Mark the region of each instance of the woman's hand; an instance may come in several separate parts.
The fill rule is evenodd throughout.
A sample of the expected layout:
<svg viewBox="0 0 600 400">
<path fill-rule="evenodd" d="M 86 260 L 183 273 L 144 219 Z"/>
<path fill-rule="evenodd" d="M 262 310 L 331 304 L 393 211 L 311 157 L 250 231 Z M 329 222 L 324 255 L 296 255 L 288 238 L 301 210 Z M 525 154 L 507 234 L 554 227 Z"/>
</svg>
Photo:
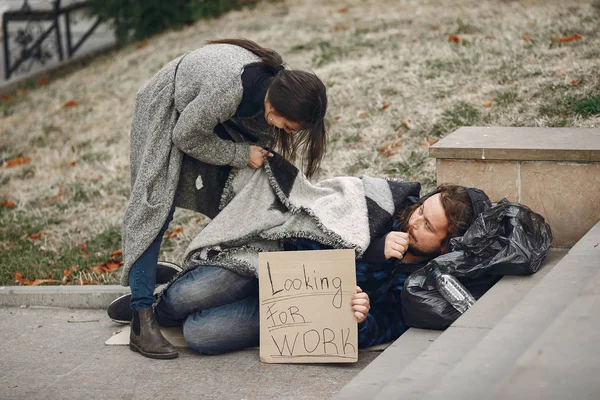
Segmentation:
<svg viewBox="0 0 600 400">
<path fill-rule="evenodd" d="M 250 158 L 248 164 L 251 168 L 257 168 L 261 167 L 264 163 L 266 157 L 273 157 L 273 154 L 266 150 L 262 148 L 257 146 L 251 145 L 250 148 Z"/>
<path fill-rule="evenodd" d="M 370 303 L 369 298 L 367 294 L 363 292 L 361 288 L 357 286 L 356 289 L 356 294 L 352 295 L 351 305 L 358 323 L 363 322 L 366 318 L 370 309 Z"/>
<path fill-rule="evenodd" d="M 388 260 L 393 257 L 398 259 L 402 259 L 409 246 L 409 234 L 404 232 L 392 231 L 386 236 L 385 241 L 384 251 L 385 259 Z"/>
</svg>

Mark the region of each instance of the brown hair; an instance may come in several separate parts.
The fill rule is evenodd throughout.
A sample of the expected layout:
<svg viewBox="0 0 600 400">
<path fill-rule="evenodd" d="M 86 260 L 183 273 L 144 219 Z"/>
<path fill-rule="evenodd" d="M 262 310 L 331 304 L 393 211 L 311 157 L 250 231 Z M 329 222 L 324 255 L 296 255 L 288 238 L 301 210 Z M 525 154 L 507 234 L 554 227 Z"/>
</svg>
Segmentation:
<svg viewBox="0 0 600 400">
<path fill-rule="evenodd" d="M 291 161 L 295 161 L 299 150 L 302 146 L 303 152 L 302 160 L 306 162 L 305 174 L 310 177 L 317 171 L 325 153 L 327 140 L 324 120 L 327 107 L 326 88 L 322 81 L 314 74 L 305 71 L 289 70 L 282 69 L 283 60 L 279 54 L 273 50 L 263 47 L 252 41 L 244 39 L 223 39 L 219 40 L 208 41 L 209 44 L 230 44 L 238 46 L 250 51 L 261 58 L 260 63 L 272 70 L 275 75 L 268 90 L 268 99 L 276 112 L 286 119 L 301 124 L 302 129 L 292 135 L 288 135 L 283 129 L 273 128 L 277 132 L 275 141 L 277 148 L 283 157 Z"/>
<path fill-rule="evenodd" d="M 438 186 L 433 192 L 429 193 L 423 197 L 417 202 L 401 211 L 398 216 L 398 220 L 402 231 L 406 231 L 409 219 L 415 209 L 421 206 L 426 199 L 438 193 L 448 221 L 448 232 L 441 244 L 442 253 L 447 249 L 451 238 L 463 235 L 472 223 L 474 219 L 474 214 L 470 198 L 465 187 L 456 185 L 446 184 Z"/>
</svg>

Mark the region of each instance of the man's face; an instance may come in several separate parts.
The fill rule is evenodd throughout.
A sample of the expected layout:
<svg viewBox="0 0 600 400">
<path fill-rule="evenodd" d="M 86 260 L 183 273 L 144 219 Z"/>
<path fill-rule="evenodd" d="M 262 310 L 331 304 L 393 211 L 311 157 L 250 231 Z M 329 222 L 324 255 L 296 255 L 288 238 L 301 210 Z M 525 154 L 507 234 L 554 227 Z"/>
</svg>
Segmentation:
<svg viewBox="0 0 600 400">
<path fill-rule="evenodd" d="M 426 199 L 422 205 L 413 211 L 409 218 L 407 226 L 407 231 L 409 234 L 409 252 L 416 256 L 421 256 L 431 258 L 441 254 L 441 244 L 448 233 L 448 221 L 441 200 L 441 195 L 438 193 Z"/>
</svg>

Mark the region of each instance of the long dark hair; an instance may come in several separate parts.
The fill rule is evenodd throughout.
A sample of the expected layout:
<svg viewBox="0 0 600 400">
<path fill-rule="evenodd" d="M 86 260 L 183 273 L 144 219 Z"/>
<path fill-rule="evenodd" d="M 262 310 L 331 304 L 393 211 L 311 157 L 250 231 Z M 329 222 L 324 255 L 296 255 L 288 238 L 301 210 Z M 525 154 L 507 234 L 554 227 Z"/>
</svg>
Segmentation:
<svg viewBox="0 0 600 400">
<path fill-rule="evenodd" d="M 318 169 L 326 151 L 327 139 L 324 120 L 327 107 L 326 88 L 322 81 L 314 74 L 305 71 L 287 70 L 282 68 L 283 61 L 280 55 L 273 50 L 263 47 L 252 41 L 244 39 L 221 39 L 207 42 L 211 44 L 230 44 L 238 46 L 250 51 L 261 58 L 261 64 L 272 70 L 275 76 L 271 82 L 268 92 L 268 100 L 276 112 L 287 120 L 302 124 L 302 129 L 292 135 L 287 134 L 284 130 L 276 128 L 276 145 L 282 156 L 291 161 L 295 161 L 298 155 L 298 149 L 303 148 L 302 160 L 306 163 L 305 172 L 308 177 L 312 176 Z"/>
<path fill-rule="evenodd" d="M 444 184 L 438 186 L 433 192 L 429 193 L 423 197 L 417 202 L 401 211 L 398 216 L 401 231 L 407 232 L 409 218 L 415 210 L 422 205 L 426 199 L 440 192 L 440 199 L 448 221 L 448 233 L 441 244 L 442 250 L 447 250 L 451 238 L 463 235 L 474 220 L 474 214 L 471 201 L 467 191 L 465 187 L 451 184 Z"/>
</svg>

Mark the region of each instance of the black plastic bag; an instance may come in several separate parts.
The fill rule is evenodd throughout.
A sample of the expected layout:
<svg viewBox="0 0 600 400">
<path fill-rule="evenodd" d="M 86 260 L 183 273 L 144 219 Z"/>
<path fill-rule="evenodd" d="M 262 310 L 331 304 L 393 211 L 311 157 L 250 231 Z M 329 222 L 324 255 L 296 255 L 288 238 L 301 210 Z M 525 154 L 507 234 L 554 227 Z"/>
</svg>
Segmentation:
<svg viewBox="0 0 600 400">
<path fill-rule="evenodd" d="M 543 217 L 523 205 L 503 199 L 495 206 L 481 213 L 462 237 L 451 239 L 452 252 L 440 256 L 431 261 L 424 267 L 410 275 L 406 280 L 402 294 L 402 308 L 405 321 L 409 326 L 430 329 L 445 329 L 461 315 L 438 291 L 432 278 L 428 276 L 429 268 L 436 266 L 442 271 L 457 277 L 476 299 L 480 297 L 500 279 L 501 275 L 528 275 L 536 272 L 543 260 L 547 256 L 552 240 L 551 230 Z"/>
</svg>

